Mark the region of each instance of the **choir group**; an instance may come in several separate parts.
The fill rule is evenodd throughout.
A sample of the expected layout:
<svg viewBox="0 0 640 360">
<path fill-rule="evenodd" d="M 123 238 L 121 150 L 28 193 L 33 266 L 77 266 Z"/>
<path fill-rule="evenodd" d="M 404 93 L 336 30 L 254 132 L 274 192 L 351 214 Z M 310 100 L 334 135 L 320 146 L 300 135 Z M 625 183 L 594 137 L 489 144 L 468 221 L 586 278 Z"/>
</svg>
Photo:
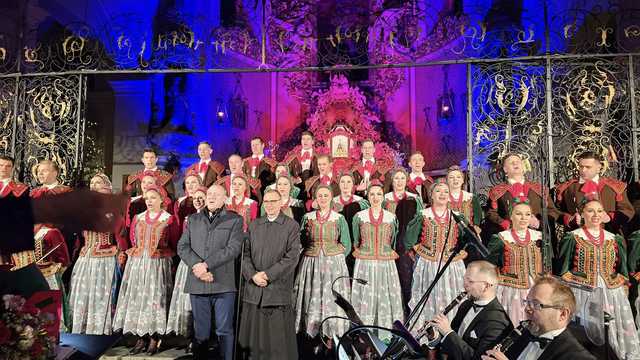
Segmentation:
<svg viewBox="0 0 640 360">
<path fill-rule="evenodd" d="M 159 336 L 172 333 L 193 338 L 192 302 L 184 289 L 190 272 L 198 272 L 198 278 L 216 280 L 211 273 L 202 272 L 179 258 L 191 216 L 206 207 L 211 186 L 226 188 L 224 208 L 241 216 L 245 235 L 259 227 L 250 225 L 268 214 L 266 195 L 274 193 L 280 212 L 299 224 L 300 250 L 297 257 L 290 302 L 296 334 L 307 339 L 322 339 L 329 343 L 349 330 L 350 322 L 339 318 L 322 321 L 331 316 L 347 316 L 334 301 L 333 290 L 350 300 L 363 323 L 391 328 L 394 320 L 403 320 L 416 305 L 446 259 L 464 239 L 450 213 L 461 214 L 468 226 L 480 235 L 490 255 L 482 262 L 474 252 L 460 251 L 437 284 L 419 318 L 418 325 L 434 320 L 443 335 L 443 348 L 454 358 L 477 358 L 500 342 L 500 333 L 476 330 L 482 341 L 472 341 L 470 352 L 454 342 L 469 340 L 469 330 L 481 325 L 454 311 L 442 316 L 443 309 L 465 290 L 472 296 L 468 307 L 460 306 L 458 313 L 477 307 L 503 312 L 513 327 L 532 317 L 533 311 L 549 310 L 531 298 L 533 284 L 553 284 L 546 275 L 556 275 L 563 284 L 571 286 L 575 297 L 574 312 L 578 318 L 584 317 L 585 287 L 601 288 L 605 294 L 603 308 L 615 319 L 609 327 L 608 342 L 619 359 L 640 359 L 640 345 L 628 290 L 632 279 L 640 277 L 640 224 L 634 222 L 634 207 L 626 194 L 627 183 L 602 176 L 603 160 L 591 151 L 578 156 L 578 177 L 551 189 L 527 179 L 522 156 L 510 153 L 501 160 L 505 181 L 489 189 L 487 204 L 481 204 L 480 197 L 465 190 L 465 170 L 452 165 L 443 177 L 435 180 L 423 173 L 424 157 L 419 151 L 409 156 L 409 170 L 374 156 L 374 143 L 367 139 L 360 144 L 362 157 L 351 169 L 334 170 L 332 157 L 316 152 L 313 135 L 304 131 L 300 145 L 279 161 L 264 155 L 265 143 L 258 137 L 251 140 L 251 155 L 245 158 L 235 154 L 228 157 L 228 167 L 212 159 L 212 146 L 202 141 L 197 149 L 200 160 L 185 171 L 183 196 L 176 198 L 172 174 L 158 168 L 156 150 L 146 148 L 141 156 L 144 168 L 127 178 L 125 190 L 131 194 L 121 231 L 109 234 L 85 231 L 71 241 L 65 231 L 50 224 L 37 224 L 35 230 L 35 259 L 51 288 L 64 290 L 62 331 L 90 334 L 130 333 L 140 337 L 135 351 L 157 352 Z M 36 173 L 41 186 L 31 190 L 12 179 L 13 159 L 4 156 L 0 158 L 0 196 L 45 196 L 71 190 L 57 181 L 59 170 L 53 161 L 40 161 Z M 237 257 L 246 281 L 260 286 L 264 278 L 246 272 L 247 266 L 255 266 L 255 255 L 246 253 Z M 103 174 L 96 174 L 90 181 L 91 190 L 112 194 L 111 180 Z M 563 236 L 542 226 L 558 223 L 564 226 Z M 485 300 L 473 294 L 495 294 L 495 310 L 491 297 Z M 68 287 L 61 275 L 72 266 Z M 449 335 L 450 321 L 460 338 Z M 542 239 L 546 229 L 552 238 Z"/>
</svg>

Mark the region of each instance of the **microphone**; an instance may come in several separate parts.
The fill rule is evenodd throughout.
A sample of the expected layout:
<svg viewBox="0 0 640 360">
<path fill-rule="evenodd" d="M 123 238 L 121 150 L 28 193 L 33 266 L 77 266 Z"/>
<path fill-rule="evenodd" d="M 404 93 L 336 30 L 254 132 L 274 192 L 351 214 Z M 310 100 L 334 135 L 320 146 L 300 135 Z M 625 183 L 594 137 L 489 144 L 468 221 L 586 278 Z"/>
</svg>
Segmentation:
<svg viewBox="0 0 640 360">
<path fill-rule="evenodd" d="M 345 313 L 351 322 L 360 326 L 364 325 L 350 302 L 345 298 L 337 291 L 334 288 L 336 281 L 342 279 L 352 279 L 362 285 L 366 285 L 368 284 L 367 280 L 362 279 L 349 276 L 340 276 L 333 280 L 331 287 L 332 293 L 335 298 L 335 302 L 339 307 L 343 309 Z"/>
<path fill-rule="evenodd" d="M 450 211 L 451 216 L 455 221 L 468 236 L 465 236 L 469 244 L 475 247 L 482 257 L 486 259 L 489 255 L 489 251 L 481 241 L 479 240 L 475 231 L 471 230 L 467 224 L 463 216 L 457 214 L 453 211 Z"/>
</svg>

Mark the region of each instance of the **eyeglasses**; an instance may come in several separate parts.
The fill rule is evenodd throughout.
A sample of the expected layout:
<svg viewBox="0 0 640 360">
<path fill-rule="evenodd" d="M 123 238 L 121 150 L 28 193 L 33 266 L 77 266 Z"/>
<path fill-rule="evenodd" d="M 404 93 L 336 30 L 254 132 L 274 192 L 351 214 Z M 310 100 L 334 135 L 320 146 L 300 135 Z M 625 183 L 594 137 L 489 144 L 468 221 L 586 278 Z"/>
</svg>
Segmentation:
<svg viewBox="0 0 640 360">
<path fill-rule="evenodd" d="M 477 281 L 466 278 L 463 278 L 463 281 L 473 284 L 474 283 L 485 283 L 489 286 L 492 286 L 493 284 L 487 281 L 479 280 Z"/>
<path fill-rule="evenodd" d="M 557 309 L 561 310 L 565 307 L 559 305 L 547 304 L 542 304 L 535 300 L 522 299 L 522 304 L 525 308 L 528 307 L 532 308 L 534 310 L 538 311 L 542 309 L 549 308 Z"/>
</svg>

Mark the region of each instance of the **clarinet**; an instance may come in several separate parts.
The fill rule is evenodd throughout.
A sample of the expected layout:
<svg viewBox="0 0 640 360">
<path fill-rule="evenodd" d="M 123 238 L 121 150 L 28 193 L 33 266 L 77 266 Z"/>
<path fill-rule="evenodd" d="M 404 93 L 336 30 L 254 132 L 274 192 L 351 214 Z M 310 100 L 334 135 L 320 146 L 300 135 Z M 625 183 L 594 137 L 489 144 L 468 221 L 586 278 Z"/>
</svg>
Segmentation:
<svg viewBox="0 0 640 360">
<path fill-rule="evenodd" d="M 506 353 L 509 349 L 522 334 L 524 330 L 528 329 L 531 323 L 530 319 L 519 322 L 521 323 L 515 328 L 498 344 L 493 349 Z"/>
<path fill-rule="evenodd" d="M 419 341 L 422 337 L 426 336 L 429 342 L 427 346 L 431 349 L 434 349 L 440 341 L 440 334 L 435 328 L 432 322 L 427 322 L 423 327 L 419 329 L 416 336 L 416 340 Z M 443 309 L 442 314 L 445 315 L 461 303 L 467 298 L 467 292 L 463 291 L 449 304 Z"/>
</svg>

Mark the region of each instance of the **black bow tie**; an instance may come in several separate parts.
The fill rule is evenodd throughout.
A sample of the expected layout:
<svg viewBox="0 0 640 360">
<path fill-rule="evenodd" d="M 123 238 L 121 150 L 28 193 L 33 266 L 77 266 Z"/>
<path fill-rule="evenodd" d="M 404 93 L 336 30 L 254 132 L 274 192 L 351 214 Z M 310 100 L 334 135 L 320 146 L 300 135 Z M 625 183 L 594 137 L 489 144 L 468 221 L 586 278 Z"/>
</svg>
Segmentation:
<svg viewBox="0 0 640 360">
<path fill-rule="evenodd" d="M 474 303 L 472 303 L 472 307 L 475 313 L 480 312 L 478 311 L 482 310 L 482 308 L 486 307 L 486 303 L 485 305 L 481 305 Z"/>
<path fill-rule="evenodd" d="M 545 348 L 552 340 L 552 339 L 541 337 L 532 336 L 531 338 L 531 342 L 537 342 L 539 345 L 541 349 L 545 349 Z"/>
</svg>

